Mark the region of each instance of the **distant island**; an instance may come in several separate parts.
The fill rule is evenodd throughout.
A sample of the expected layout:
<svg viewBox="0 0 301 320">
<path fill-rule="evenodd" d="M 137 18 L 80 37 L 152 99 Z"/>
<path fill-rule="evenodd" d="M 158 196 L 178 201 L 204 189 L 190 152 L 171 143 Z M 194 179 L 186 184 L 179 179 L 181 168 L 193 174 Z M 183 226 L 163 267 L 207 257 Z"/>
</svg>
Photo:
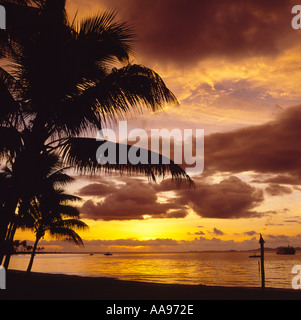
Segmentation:
<svg viewBox="0 0 301 320">
<path fill-rule="evenodd" d="M 178 254 L 201 253 L 241 253 L 260 252 L 260 248 L 256 248 L 258 249 L 242 250 L 219 250 L 197 251 L 188 251 L 182 252 L 184 251 L 174 252 L 120 252 L 112 252 L 115 254 Z M 48 255 L 61 254 L 80 254 L 84 255 L 97 254 L 105 254 L 107 251 L 76 252 L 76 251 L 72 252 L 54 251 L 42 251 L 46 249 L 44 248 L 38 248 L 37 255 L 43 255 L 50 254 Z M 32 253 L 32 247 L 28 245 L 27 249 L 19 250 L 14 251 L 13 255 L 27 255 Z M 265 247 L 265 252 L 277 252 L 277 251 L 280 247 L 275 248 L 271 248 L 267 247 L 266 249 Z M 301 247 L 296 247 L 295 250 L 297 251 L 301 251 Z"/>
</svg>

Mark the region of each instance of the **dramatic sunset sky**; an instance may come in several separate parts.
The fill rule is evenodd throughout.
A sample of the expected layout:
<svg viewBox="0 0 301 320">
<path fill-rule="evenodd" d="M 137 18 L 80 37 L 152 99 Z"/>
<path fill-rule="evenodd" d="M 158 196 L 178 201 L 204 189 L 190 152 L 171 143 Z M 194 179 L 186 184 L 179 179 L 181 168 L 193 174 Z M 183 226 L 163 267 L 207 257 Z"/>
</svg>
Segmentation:
<svg viewBox="0 0 301 320">
<path fill-rule="evenodd" d="M 163 0 L 68 0 L 68 8 L 71 20 L 78 9 L 78 19 L 106 9 L 118 9 L 118 18 L 130 22 L 137 34 L 136 52 L 132 62 L 145 65 L 157 71 L 180 101 L 180 108 L 167 108 L 164 112 L 128 119 L 132 128 L 157 129 L 205 129 L 205 170 L 202 175 L 194 177 L 196 186 L 195 190 L 179 189 L 168 179 L 154 184 L 141 177 L 98 176 L 94 178 L 79 177 L 70 190 L 84 199 L 81 205 L 82 216 L 91 230 L 81 234 L 85 241 L 86 249 L 77 249 L 66 243 L 45 240 L 39 244 L 49 250 L 84 251 L 177 251 L 212 250 L 240 250 L 258 248 L 258 233 L 263 232 L 268 247 L 287 245 L 301 246 L 301 33 L 291 28 L 293 2 L 286 0 L 265 1 L 261 0 Z M 19 238 L 26 238 L 26 234 L 19 233 Z"/>
</svg>

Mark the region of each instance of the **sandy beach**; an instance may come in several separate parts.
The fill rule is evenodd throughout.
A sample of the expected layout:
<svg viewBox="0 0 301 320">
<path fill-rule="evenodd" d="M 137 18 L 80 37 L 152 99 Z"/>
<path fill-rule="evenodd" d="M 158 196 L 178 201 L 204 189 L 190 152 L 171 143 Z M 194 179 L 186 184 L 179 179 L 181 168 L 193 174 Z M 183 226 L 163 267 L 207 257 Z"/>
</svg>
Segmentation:
<svg viewBox="0 0 301 320">
<path fill-rule="evenodd" d="M 9 271 L 7 274 L 7 290 L 0 291 L 0 300 L 101 300 L 105 301 L 112 300 L 120 301 L 129 300 L 189 300 L 193 301 L 204 300 L 301 300 L 301 291 L 271 289 L 267 289 L 263 292 L 260 288 L 235 288 L 179 285 L 166 285 L 125 281 L 121 281 L 108 278 L 97 278 L 35 273 L 29 274 L 17 271 Z"/>
</svg>

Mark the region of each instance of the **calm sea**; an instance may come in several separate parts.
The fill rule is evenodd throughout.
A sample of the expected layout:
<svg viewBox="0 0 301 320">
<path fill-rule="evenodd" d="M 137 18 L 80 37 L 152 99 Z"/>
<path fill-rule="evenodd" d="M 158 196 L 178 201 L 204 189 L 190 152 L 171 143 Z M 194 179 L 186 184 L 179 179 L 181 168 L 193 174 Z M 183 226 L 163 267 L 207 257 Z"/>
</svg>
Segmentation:
<svg viewBox="0 0 301 320">
<path fill-rule="evenodd" d="M 188 253 L 130 254 L 121 253 L 110 256 L 105 256 L 102 254 L 95 254 L 92 256 L 85 254 L 53 254 L 37 255 L 34 263 L 33 272 L 99 277 L 108 277 L 117 279 L 158 283 L 221 286 L 233 287 L 237 286 L 242 287 L 259 287 L 261 283 L 259 268 L 259 263 L 260 259 L 249 259 L 249 253 L 235 252 L 229 253 Z M 266 286 L 276 288 L 292 288 L 291 284 L 293 279 L 292 268 L 296 265 L 301 265 L 301 251 L 294 256 L 280 256 L 273 253 L 266 253 L 265 265 L 266 273 Z M 12 257 L 10 268 L 16 270 L 26 270 L 30 257 L 20 255 Z"/>
</svg>

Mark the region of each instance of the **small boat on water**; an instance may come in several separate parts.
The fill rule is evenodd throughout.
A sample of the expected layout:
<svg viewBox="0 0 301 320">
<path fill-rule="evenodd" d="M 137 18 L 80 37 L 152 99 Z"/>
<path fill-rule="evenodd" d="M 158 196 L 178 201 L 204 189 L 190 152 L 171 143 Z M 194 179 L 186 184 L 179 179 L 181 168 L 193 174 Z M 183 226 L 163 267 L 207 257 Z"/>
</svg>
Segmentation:
<svg viewBox="0 0 301 320">
<path fill-rule="evenodd" d="M 110 253 L 106 253 L 103 255 L 108 256 L 112 256 L 112 254 Z"/>
<path fill-rule="evenodd" d="M 250 256 L 248 257 L 250 258 L 261 258 L 261 255 L 255 254 Z"/>
<path fill-rule="evenodd" d="M 294 248 L 290 246 L 286 247 L 282 247 L 278 248 L 276 253 L 279 255 L 295 255 L 296 253 L 296 252 L 295 248 Z"/>
</svg>

